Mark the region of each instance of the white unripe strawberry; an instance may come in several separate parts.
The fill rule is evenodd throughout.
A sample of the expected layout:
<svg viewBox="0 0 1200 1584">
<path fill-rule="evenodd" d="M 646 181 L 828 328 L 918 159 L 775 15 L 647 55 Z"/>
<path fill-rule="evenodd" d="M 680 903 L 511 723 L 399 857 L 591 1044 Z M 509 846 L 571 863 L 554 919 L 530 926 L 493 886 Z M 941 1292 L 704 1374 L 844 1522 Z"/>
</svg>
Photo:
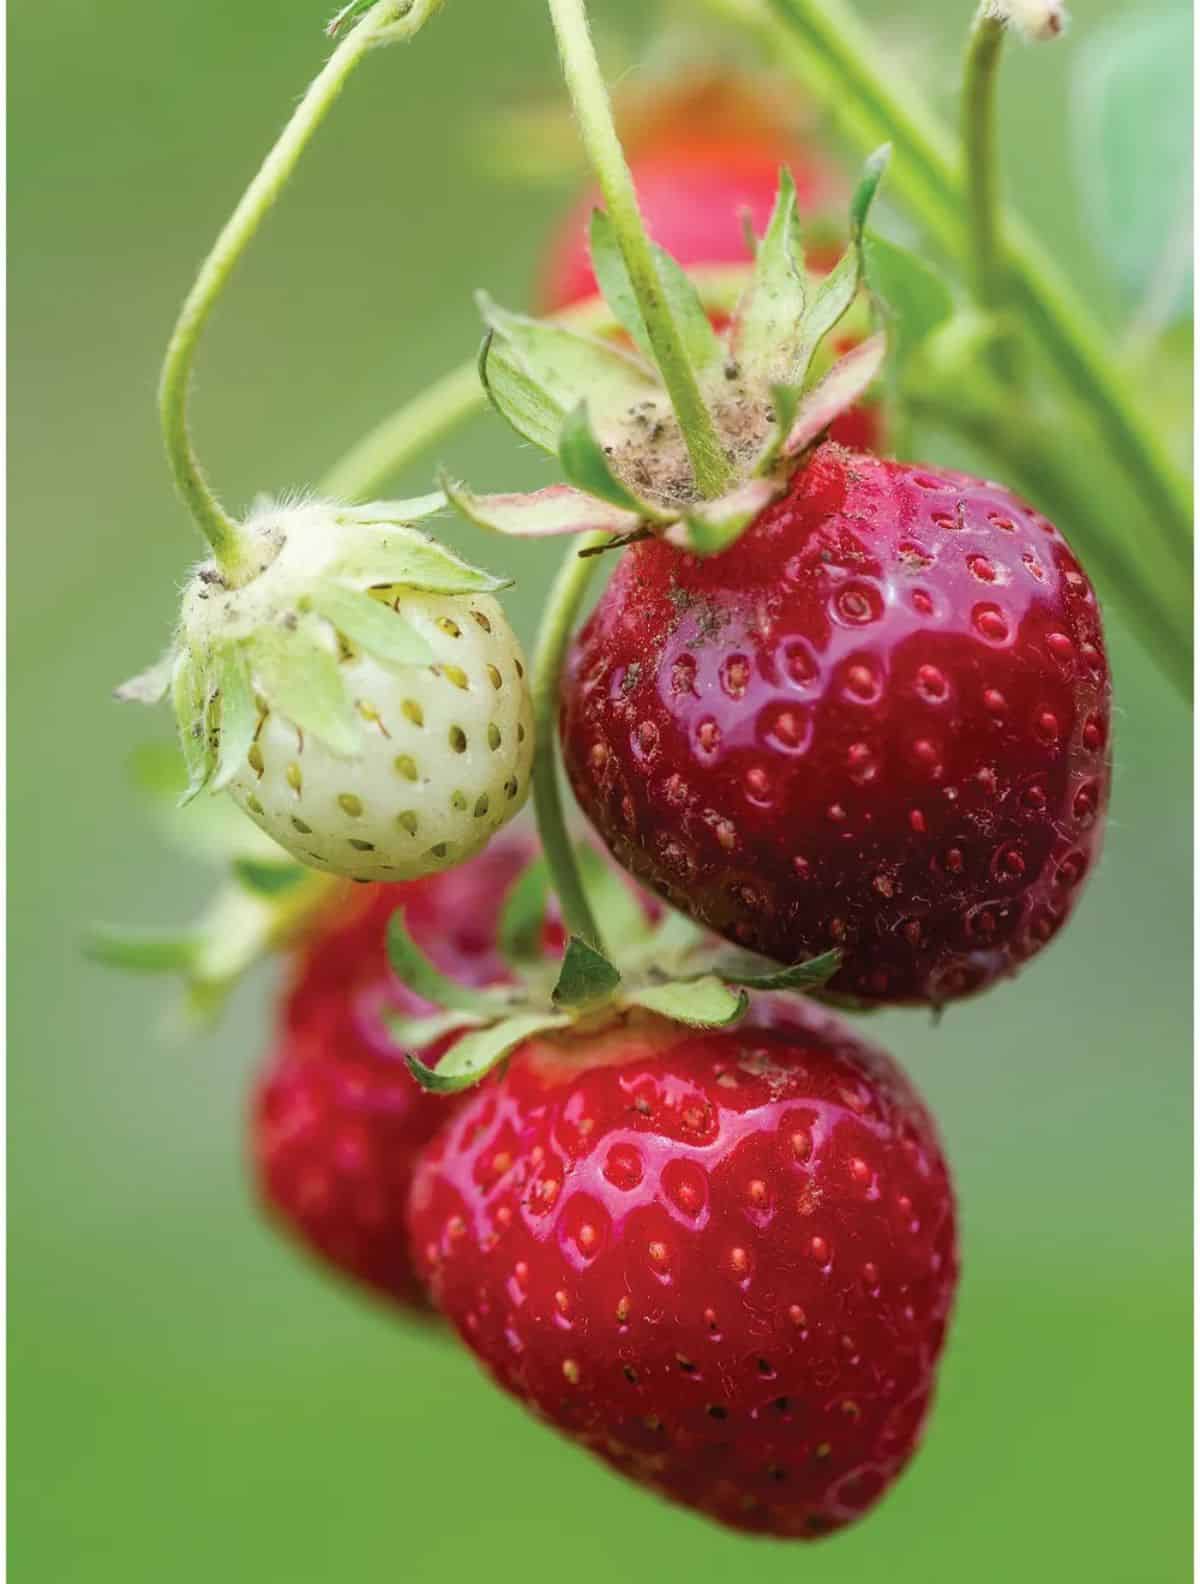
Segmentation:
<svg viewBox="0 0 1200 1584">
<path fill-rule="evenodd" d="M 190 781 L 188 795 L 226 788 L 251 818 L 278 843 L 309 866 L 359 880 L 404 881 L 461 862 L 478 851 L 521 807 L 528 792 L 533 750 L 532 713 L 521 648 L 493 592 L 502 585 L 408 525 L 443 504 L 438 497 L 350 509 L 325 502 L 259 504 L 243 528 L 262 553 L 257 573 L 240 587 L 229 588 L 213 564 L 201 565 L 186 588 L 176 645 L 158 666 L 120 691 L 122 696 L 151 700 L 172 689 Z"/>
</svg>

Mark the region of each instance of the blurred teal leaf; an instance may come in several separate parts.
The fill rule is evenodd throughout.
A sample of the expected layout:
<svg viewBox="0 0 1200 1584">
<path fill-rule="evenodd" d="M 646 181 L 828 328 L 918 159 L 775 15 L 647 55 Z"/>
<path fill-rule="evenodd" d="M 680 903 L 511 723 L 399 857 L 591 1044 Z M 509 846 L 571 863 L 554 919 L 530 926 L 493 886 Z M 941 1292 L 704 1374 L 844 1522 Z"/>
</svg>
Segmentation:
<svg viewBox="0 0 1200 1584">
<path fill-rule="evenodd" d="M 872 295 L 885 306 L 890 346 L 895 360 L 901 368 L 916 347 L 952 314 L 954 303 L 952 292 L 940 275 L 915 253 L 872 232 L 863 239 L 867 282 Z"/>
<path fill-rule="evenodd" d="M 1142 315 L 1156 330 L 1187 313 L 1192 293 L 1192 16 L 1187 6 L 1148 12 L 1138 6 L 1089 32 L 1077 51 L 1073 82 L 1073 103 L 1076 156 L 1084 215 L 1098 251 L 1130 305 L 1143 305 Z"/>
</svg>

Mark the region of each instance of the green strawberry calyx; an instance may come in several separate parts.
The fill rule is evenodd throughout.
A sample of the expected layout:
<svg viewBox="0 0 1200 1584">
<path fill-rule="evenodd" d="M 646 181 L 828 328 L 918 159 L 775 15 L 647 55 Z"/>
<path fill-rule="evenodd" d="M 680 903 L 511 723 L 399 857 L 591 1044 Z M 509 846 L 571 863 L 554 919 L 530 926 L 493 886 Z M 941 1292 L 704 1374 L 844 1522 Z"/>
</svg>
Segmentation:
<svg viewBox="0 0 1200 1584">
<path fill-rule="evenodd" d="M 625 884 L 593 849 L 584 845 L 576 854 L 598 913 L 623 947 L 616 962 L 600 947 L 572 935 L 557 965 L 541 949 L 549 883 L 544 859 L 532 863 L 510 891 L 500 923 L 500 942 L 517 976 L 516 985 L 483 990 L 458 984 L 434 967 L 408 934 L 401 910 L 393 915 L 387 932 L 391 969 L 412 991 L 441 1010 L 427 1017 L 395 1016 L 390 1029 L 414 1078 L 427 1090 L 451 1094 L 476 1084 L 527 1039 L 582 1026 L 594 1032 L 640 1010 L 696 1028 L 722 1028 L 737 1022 L 749 1007 L 748 991 L 818 991 L 839 968 L 842 954 L 836 950 L 784 970 L 748 954 L 719 947 L 680 914 L 668 913 L 654 924 Z M 433 1067 L 413 1054 L 452 1030 L 465 1031 Z"/>
<path fill-rule="evenodd" d="M 359 649 L 387 668 L 429 665 L 434 657 L 426 639 L 403 616 L 405 592 L 451 595 L 491 594 L 511 583 L 473 567 L 413 525 L 444 509 L 446 499 L 437 493 L 418 499 L 350 506 L 314 499 L 289 503 L 263 498 L 243 524 L 258 567 L 251 579 L 231 588 L 212 560 L 199 565 L 185 588 L 177 631 L 165 654 L 154 665 L 116 690 L 119 699 L 155 704 L 171 692 L 188 776 L 184 804 L 202 791 L 226 788 L 250 750 L 265 709 L 276 712 L 339 756 L 353 760 L 359 752 L 359 723 L 338 662 Z"/>
<path fill-rule="evenodd" d="M 864 228 L 890 152 L 885 146 L 868 161 L 850 205 L 850 248 L 828 275 L 812 283 L 805 275 L 794 184 L 785 168 L 772 217 L 756 251 L 751 279 L 726 330 L 715 331 L 689 278 L 666 252 L 655 249 L 659 277 L 730 467 L 732 482 L 719 499 L 702 499 L 691 467 L 686 439 L 655 366 L 649 340 L 610 220 L 597 209 L 589 238 L 594 272 L 607 303 L 632 343 L 632 348 L 504 310 L 484 295 L 479 299 L 487 331 L 480 357 L 480 375 L 491 402 L 521 436 L 557 458 L 566 482 L 527 494 L 476 495 L 457 481 L 442 479 L 445 496 L 470 521 L 492 531 L 530 537 L 602 531 L 619 543 L 652 533 L 696 554 L 715 554 L 729 547 L 761 511 L 784 491 L 793 472 L 835 417 L 859 400 L 881 372 L 887 348 L 883 334 L 872 335 L 811 382 L 818 347 L 851 307 L 865 278 Z"/>
</svg>

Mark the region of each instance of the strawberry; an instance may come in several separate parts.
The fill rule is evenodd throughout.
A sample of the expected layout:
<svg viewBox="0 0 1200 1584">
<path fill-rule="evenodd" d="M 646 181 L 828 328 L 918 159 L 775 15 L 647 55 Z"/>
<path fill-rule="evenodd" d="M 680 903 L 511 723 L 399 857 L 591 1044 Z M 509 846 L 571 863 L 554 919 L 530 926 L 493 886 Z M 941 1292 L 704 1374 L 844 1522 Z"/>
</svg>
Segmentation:
<svg viewBox="0 0 1200 1584">
<path fill-rule="evenodd" d="M 359 880 L 411 880 L 471 857 L 520 809 L 528 791 L 533 749 L 531 708 L 520 645 L 493 593 L 503 582 L 474 569 L 408 524 L 444 506 L 443 497 L 354 508 L 316 500 L 293 505 L 264 500 L 243 525 L 262 562 L 248 582 L 230 587 L 212 562 L 199 567 L 185 592 L 178 638 L 159 665 L 118 692 L 149 703 L 171 688 L 191 778 L 188 795 L 225 788 L 258 825 L 293 856 L 309 866 Z"/>
<path fill-rule="evenodd" d="M 572 651 L 562 697 L 561 736 L 569 777 L 580 804 L 623 865 L 709 929 L 786 964 L 835 946 L 845 954 L 831 989 L 869 1001 L 947 1002 L 1015 971 L 1062 928 L 1099 853 L 1109 790 L 1110 681 L 1095 593 L 1067 544 L 1047 520 L 1003 488 L 946 471 L 887 462 L 825 443 L 792 477 L 785 494 L 761 512 L 734 547 L 705 560 L 652 540 L 631 547 Z"/>
<path fill-rule="evenodd" d="M 786 124 L 778 106 L 738 79 L 704 78 L 668 95 L 652 117 L 634 125 L 625 147 L 647 230 L 685 269 L 747 262 L 746 224 L 760 235 L 770 221 L 782 166 L 789 166 L 795 185 L 798 212 L 817 218 L 844 192 L 843 176 L 810 137 L 801 137 Z M 554 313 L 594 295 L 598 288 L 588 249 L 588 222 L 599 196 L 591 191 L 579 199 L 557 229 L 548 248 L 538 295 L 540 312 Z M 882 419 L 878 403 L 865 401 L 835 419 L 830 433 L 844 444 L 877 450 L 882 441 Z M 836 250 L 813 248 L 808 263 L 823 272 L 835 261 Z M 849 350 L 860 338 L 842 338 L 841 350 Z"/>
<path fill-rule="evenodd" d="M 702 1032 L 638 1011 L 604 1031 L 541 1036 L 517 1050 L 504 1076 L 480 1086 L 420 1156 L 408 1211 L 412 1246 L 436 1303 L 495 1379 L 540 1416 L 632 1479 L 732 1527 L 781 1537 L 814 1538 L 850 1523 L 878 1501 L 913 1455 L 928 1406 L 957 1280 L 954 1196 L 933 1123 L 894 1062 L 815 1010 L 765 997 L 734 1031 Z"/>
<path fill-rule="evenodd" d="M 506 980 L 510 974 L 497 946 L 500 902 L 532 854 L 525 838 L 504 838 L 459 868 L 405 884 L 368 886 L 343 893 L 296 952 L 279 1012 L 275 1043 L 253 1096 L 251 1150 L 260 1196 L 281 1226 L 334 1268 L 404 1307 L 425 1309 L 427 1298 L 408 1254 L 402 1216 L 416 1154 L 450 1114 L 454 1101 L 426 1093 L 413 1082 L 386 1025 L 387 1014 L 419 1015 L 430 1008 L 390 973 L 385 938 L 392 913 L 402 908 L 408 929 L 440 967 L 465 983 L 481 987 Z M 455 1042 L 456 1034 L 446 1032 L 421 1053 L 431 1064 Z M 547 930 L 546 946 L 560 944 L 560 930 Z"/>
</svg>

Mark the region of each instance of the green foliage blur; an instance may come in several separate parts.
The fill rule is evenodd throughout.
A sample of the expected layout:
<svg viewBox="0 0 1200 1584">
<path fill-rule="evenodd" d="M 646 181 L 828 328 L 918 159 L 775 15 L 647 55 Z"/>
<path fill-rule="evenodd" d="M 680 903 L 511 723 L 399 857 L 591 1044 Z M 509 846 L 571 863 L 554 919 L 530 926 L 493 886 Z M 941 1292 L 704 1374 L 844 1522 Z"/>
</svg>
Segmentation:
<svg viewBox="0 0 1200 1584">
<path fill-rule="evenodd" d="M 183 5 L 140 0 L 16 0 L 11 9 L 11 944 L 10 1141 L 11 1577 L 22 1584 L 508 1580 L 564 1572 L 577 1584 L 740 1577 L 907 1584 L 1076 1579 L 1095 1584 L 1174 1584 L 1189 1574 L 1191 720 L 1123 631 L 1119 600 L 1107 607 L 1118 692 L 1116 792 L 1107 855 L 1072 928 L 1014 984 L 944 1017 L 889 1013 L 870 1028 L 909 1065 L 940 1117 L 961 1189 L 966 1244 L 962 1299 L 925 1452 L 886 1504 L 855 1531 L 807 1551 L 732 1538 L 617 1481 L 485 1386 L 467 1356 L 433 1331 L 402 1326 L 304 1264 L 256 1215 L 243 1168 L 243 1108 L 269 1027 L 271 976 L 244 986 L 217 1035 L 183 1045 L 159 1037 L 163 986 L 111 975 L 80 960 L 77 937 L 91 918 L 152 923 L 185 919 L 213 880 L 160 843 L 126 779 L 127 757 L 169 721 L 112 703 L 109 686 L 154 657 L 167 633 L 184 565 L 201 548 L 172 492 L 158 444 L 152 399 L 162 345 L 192 271 L 324 51 L 322 0 Z M 519 305 L 564 190 L 498 182 L 484 158 L 483 112 L 554 91 L 554 56 L 540 0 L 454 0 L 414 46 L 381 54 L 356 79 L 220 306 L 201 359 L 195 417 L 200 447 L 226 500 L 309 483 L 370 424 L 476 346 L 475 286 Z M 1001 84 L 1009 188 L 1119 336 L 1122 322 L 1073 178 L 1067 81 L 1090 32 L 1120 7 L 1078 0 L 1073 34 L 1050 49 L 1013 49 Z M 948 109 L 971 0 L 879 0 L 869 8 L 897 55 Z M 542 476 L 497 420 L 480 420 L 440 455 L 482 487 L 507 488 Z M 510 605 L 529 640 L 554 555 L 477 541 L 463 528 L 458 542 L 521 578 Z M 639 0 L 595 0 L 601 22 L 645 22 Z M 428 471 L 413 470 L 396 491 L 427 488 Z"/>
</svg>

